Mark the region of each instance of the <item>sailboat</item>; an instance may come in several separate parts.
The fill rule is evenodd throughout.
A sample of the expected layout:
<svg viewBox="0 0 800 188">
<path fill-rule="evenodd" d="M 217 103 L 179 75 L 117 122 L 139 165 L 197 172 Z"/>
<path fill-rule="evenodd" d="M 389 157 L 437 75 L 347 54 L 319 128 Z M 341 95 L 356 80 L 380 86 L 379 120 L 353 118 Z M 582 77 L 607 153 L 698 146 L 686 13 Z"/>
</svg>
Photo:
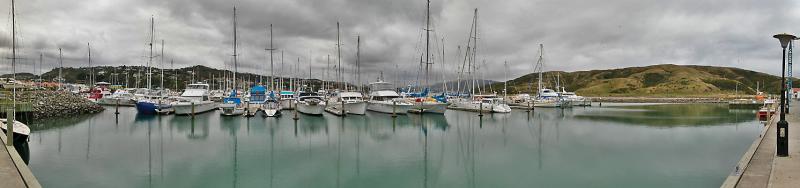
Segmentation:
<svg viewBox="0 0 800 188">
<path fill-rule="evenodd" d="M 470 31 L 470 37 L 468 41 L 461 72 L 467 71 L 471 83 L 470 94 L 466 97 L 459 94 L 460 97 L 452 100 L 448 108 L 459 110 L 469 111 L 488 112 L 507 113 L 511 112 L 511 108 L 507 105 L 503 99 L 495 94 L 481 94 L 482 90 L 477 82 L 479 82 L 476 76 L 477 71 L 479 70 L 476 62 L 477 54 L 477 22 L 478 10 L 475 9 L 472 25 Z M 461 88 L 459 78 L 459 93 Z"/>
<path fill-rule="evenodd" d="M 281 115 L 281 104 L 275 93 L 279 89 L 275 86 L 274 79 L 275 81 L 274 74 L 273 52 L 275 49 L 272 44 L 272 35 L 273 37 L 272 28 L 272 24 L 270 24 L 270 46 L 268 50 L 270 51 L 270 64 L 269 91 L 269 95 L 264 94 L 265 96 L 263 101 L 258 101 L 262 103 L 259 105 L 264 117 L 276 117 Z M 252 91 L 251 93 L 251 99 L 252 97 Z"/>
<path fill-rule="evenodd" d="M 20 156 L 26 164 L 28 163 L 30 158 L 28 144 L 29 136 L 32 130 L 25 124 L 15 120 L 12 122 L 8 122 L 8 119 L 0 119 L 0 129 L 2 129 L 2 133 L 6 134 L 9 130 L 13 132 L 13 138 L 6 138 L 8 143 L 8 139 L 12 140 L 15 149 L 19 152 Z M 15 8 L 14 1 L 12 0 L 11 8 L 12 18 L 12 74 L 13 78 L 16 82 L 16 35 Z M 12 110 L 16 111 L 16 87 L 13 87 L 12 94 Z"/>
<path fill-rule="evenodd" d="M 151 24 L 150 43 L 148 44 L 150 49 L 150 54 L 148 62 L 147 85 L 146 90 L 142 90 L 140 95 L 136 98 L 137 101 L 135 105 L 138 113 L 147 114 L 168 114 L 174 112 L 172 105 L 175 102 L 172 100 L 167 100 L 169 91 L 164 91 L 162 87 L 161 90 L 152 90 L 152 81 L 151 79 L 152 73 L 151 69 L 152 65 L 153 53 L 154 31 L 154 18 L 151 17 Z"/>
<path fill-rule="evenodd" d="M 544 53 L 544 49 L 543 44 L 540 44 L 540 55 L 536 65 L 538 74 L 538 79 L 537 94 L 535 99 L 533 99 L 533 107 L 559 107 L 563 108 L 572 106 L 570 102 L 563 97 L 561 93 L 555 90 L 546 88 L 542 83 L 543 79 Z M 556 88 L 560 88 L 560 75 L 556 82 Z"/>
<path fill-rule="evenodd" d="M 427 3 L 426 22 L 426 26 L 425 30 L 426 34 L 426 43 L 425 62 L 421 62 L 425 64 L 425 81 L 424 85 L 425 89 L 419 93 L 409 93 L 404 96 L 408 102 L 412 102 L 415 106 L 409 112 L 416 113 L 427 113 L 444 114 L 447 108 L 446 97 L 428 97 L 429 91 L 429 70 L 432 63 L 430 59 L 430 0 L 428 0 Z"/>
<path fill-rule="evenodd" d="M 228 97 L 224 98 L 222 104 L 219 105 L 219 107 L 222 111 L 221 115 L 226 116 L 236 116 L 244 114 L 245 108 L 242 103 L 242 98 L 238 97 L 237 88 L 237 84 L 236 75 L 238 70 L 237 63 L 237 37 L 236 28 L 237 30 L 236 23 L 236 9 L 234 6 L 233 11 L 233 35 L 234 39 L 233 44 L 233 63 L 234 69 L 233 74 L 233 89 Z"/>
<path fill-rule="evenodd" d="M 329 98 L 325 111 L 337 115 L 353 114 L 360 115 L 366 114 L 367 104 L 362 93 L 358 92 L 348 91 L 338 91 L 333 93 L 332 97 Z M 356 56 L 357 82 L 360 88 L 360 84 L 360 66 L 360 35 L 357 38 L 357 51 Z M 339 48 L 339 39 L 338 22 L 337 24 L 337 56 L 339 56 L 336 60 L 340 61 Z"/>
</svg>

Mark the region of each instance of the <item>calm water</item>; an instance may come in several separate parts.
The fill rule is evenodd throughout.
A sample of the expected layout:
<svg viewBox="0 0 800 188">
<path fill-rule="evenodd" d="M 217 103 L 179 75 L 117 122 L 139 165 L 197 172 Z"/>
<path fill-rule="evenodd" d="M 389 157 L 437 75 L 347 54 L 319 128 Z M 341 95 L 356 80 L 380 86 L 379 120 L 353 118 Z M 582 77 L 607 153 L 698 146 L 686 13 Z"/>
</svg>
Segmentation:
<svg viewBox="0 0 800 188">
<path fill-rule="evenodd" d="M 321 117 L 302 116 L 296 125 L 288 115 L 279 119 L 220 117 L 216 111 L 198 116 L 192 121 L 188 116 L 137 116 L 134 108 L 124 108 L 117 120 L 111 108 L 101 114 L 35 123 L 30 143 L 32 171 L 45 187 L 406 187 L 718 187 L 759 133 L 761 127 L 755 119 L 754 111 L 729 111 L 725 105 L 677 105 L 613 106 L 567 109 L 538 109 L 530 116 L 523 111 L 485 116 L 480 120 L 476 113 L 449 111 L 446 115 L 402 116 L 393 121 L 389 115 L 372 113 L 366 115 L 341 118 L 327 114 Z"/>
</svg>

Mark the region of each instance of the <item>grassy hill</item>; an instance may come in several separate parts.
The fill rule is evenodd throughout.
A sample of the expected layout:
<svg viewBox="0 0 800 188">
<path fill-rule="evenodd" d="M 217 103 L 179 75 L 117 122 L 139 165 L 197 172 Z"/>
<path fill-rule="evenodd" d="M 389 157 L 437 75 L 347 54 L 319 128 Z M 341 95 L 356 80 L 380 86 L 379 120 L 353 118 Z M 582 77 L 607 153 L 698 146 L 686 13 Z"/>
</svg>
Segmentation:
<svg viewBox="0 0 800 188">
<path fill-rule="evenodd" d="M 617 69 L 568 72 L 545 72 L 542 81 L 549 88 L 554 88 L 556 80 L 560 79 L 561 86 L 565 87 L 567 91 L 575 91 L 578 95 L 591 96 L 639 96 L 662 97 L 710 97 L 728 95 L 736 93 L 737 87 L 739 94 L 756 94 L 757 82 L 761 91 L 774 94 L 780 91 L 780 76 L 736 68 L 707 66 L 662 64 L 642 67 L 633 67 Z M 533 73 L 509 81 L 509 93 L 528 93 L 529 89 L 529 82 L 535 90 L 539 74 Z M 502 88 L 503 83 L 497 83 L 493 88 Z M 800 86 L 800 81 L 793 81 L 795 87 Z"/>
<path fill-rule="evenodd" d="M 216 69 L 200 65 L 190 67 L 186 67 L 177 69 L 164 69 L 164 88 L 176 88 L 175 79 L 177 76 L 177 89 L 183 89 L 193 78 L 197 82 L 204 82 L 209 83 L 216 89 L 224 80 L 222 76 L 226 74 L 230 75 L 233 71 Z M 127 80 L 130 87 L 146 87 L 147 79 L 146 75 L 147 71 L 147 67 L 141 66 L 120 66 L 116 67 L 108 66 L 103 66 L 99 67 L 94 67 L 95 77 L 95 81 L 102 81 L 111 82 L 116 73 L 114 84 L 124 84 Z M 87 83 L 90 74 L 90 69 L 86 67 L 75 68 L 71 67 L 65 67 L 62 71 L 63 78 L 69 83 Z M 242 82 L 248 81 L 251 82 L 258 82 L 259 75 L 255 74 L 238 72 L 236 78 Z M 153 87 L 159 87 L 161 83 L 161 70 L 156 68 L 152 68 L 153 75 L 151 79 Z M 42 75 L 42 80 L 52 81 L 58 77 L 59 72 L 58 68 L 47 72 Z M 308 83 L 315 88 L 319 88 L 321 81 L 317 79 L 303 80 L 304 83 Z M 262 75 L 265 82 L 268 78 L 268 75 Z M 284 81 L 288 84 L 288 79 L 284 78 Z"/>
</svg>

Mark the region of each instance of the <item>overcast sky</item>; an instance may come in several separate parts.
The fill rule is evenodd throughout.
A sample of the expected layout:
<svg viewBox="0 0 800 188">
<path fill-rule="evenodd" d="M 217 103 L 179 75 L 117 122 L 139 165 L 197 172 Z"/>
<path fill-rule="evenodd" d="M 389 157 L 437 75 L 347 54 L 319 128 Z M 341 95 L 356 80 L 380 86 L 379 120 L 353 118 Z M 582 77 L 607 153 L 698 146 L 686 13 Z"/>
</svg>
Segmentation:
<svg viewBox="0 0 800 188">
<path fill-rule="evenodd" d="M 167 61 L 174 60 L 175 68 L 200 64 L 221 69 L 231 62 L 233 51 L 233 6 L 238 7 L 239 71 L 269 74 L 268 25 L 273 24 L 275 71 L 285 75 L 289 74 L 288 67 L 300 61 L 304 78 L 308 75 L 308 62 L 312 64 L 312 77 L 321 78 L 329 54 L 333 65 L 336 60 L 336 22 L 341 22 L 342 63 L 349 73 L 355 68 L 356 36 L 361 36 L 362 81 L 373 80 L 381 70 L 390 81 L 397 77 L 416 78 L 422 53 L 425 49 L 425 0 L 251 0 L 231 1 L 209 0 L 26 0 L 17 2 L 18 50 L 21 58 L 20 72 L 34 72 L 33 62 L 43 53 L 45 71 L 58 65 L 58 47 L 63 49 L 65 67 L 87 66 L 87 43 L 91 43 L 93 65 L 146 65 L 149 54 L 150 18 L 155 18 L 155 41 L 165 40 L 164 56 Z M 458 46 L 466 46 L 474 9 L 478 7 L 478 59 L 482 65 L 480 72 L 488 79 L 505 80 L 504 61 L 508 62 L 510 79 L 529 73 L 538 57 L 539 44 L 545 44 L 545 70 L 571 71 L 665 64 L 685 64 L 729 66 L 780 74 L 780 45 L 771 35 L 783 32 L 800 33 L 800 8 L 797 1 L 775 0 L 620 0 L 591 1 L 577 0 L 431 0 L 433 78 L 440 80 L 442 71 L 451 79 L 463 59 L 463 50 L 458 54 Z M 6 12 L 0 40 L 4 56 L 10 57 L 10 0 L 5 0 L 0 9 Z M 3 59 L 2 72 L 9 72 L 10 60 Z M 280 71 L 281 52 L 284 53 L 284 70 Z M 155 44 L 154 55 L 160 54 L 161 44 Z M 153 61 L 159 66 L 160 56 Z"/>
</svg>

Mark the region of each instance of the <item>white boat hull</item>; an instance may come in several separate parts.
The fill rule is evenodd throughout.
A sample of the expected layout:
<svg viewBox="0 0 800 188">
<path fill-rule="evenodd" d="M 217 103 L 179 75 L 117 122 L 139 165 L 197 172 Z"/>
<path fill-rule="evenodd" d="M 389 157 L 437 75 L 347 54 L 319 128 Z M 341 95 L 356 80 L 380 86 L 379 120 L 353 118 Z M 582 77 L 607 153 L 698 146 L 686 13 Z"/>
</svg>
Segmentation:
<svg viewBox="0 0 800 188">
<path fill-rule="evenodd" d="M 425 101 L 426 102 L 418 103 L 414 103 L 414 104 L 410 111 L 412 112 L 419 113 L 419 112 L 426 113 L 431 113 L 444 114 L 446 111 L 448 104 L 439 102 Z"/>
<path fill-rule="evenodd" d="M 491 112 L 492 110 L 493 105 L 492 104 L 482 103 L 479 101 L 470 101 L 467 100 L 463 101 L 456 101 L 452 103 L 449 107 L 449 108 L 457 110 L 471 111 L 475 111 L 475 112 L 479 111 L 486 112 Z"/>
<path fill-rule="evenodd" d="M 176 116 L 177 115 L 187 115 L 198 114 L 216 109 L 217 105 L 215 105 L 215 103 L 211 101 L 202 101 L 198 102 L 194 102 L 194 112 L 193 114 L 192 107 L 192 103 L 186 102 L 180 102 L 172 106 L 174 107 Z"/>
<path fill-rule="evenodd" d="M 109 105 L 113 106 L 118 104 L 120 106 L 135 106 L 135 101 L 131 99 L 117 98 L 102 98 L 98 100 L 97 99 L 96 103 L 102 105 Z"/>
<path fill-rule="evenodd" d="M 321 103 L 317 104 L 315 104 L 297 103 L 297 111 L 304 114 L 313 115 L 322 115 L 322 114 L 324 111 L 325 106 Z"/>
<path fill-rule="evenodd" d="M 287 110 L 291 110 L 294 109 L 294 104 L 293 104 L 295 100 L 293 99 L 281 99 L 280 102 L 281 109 Z"/>
<path fill-rule="evenodd" d="M 492 112 L 497 113 L 510 113 L 512 109 L 511 108 L 509 105 L 505 104 L 494 104 L 492 107 Z"/>
<path fill-rule="evenodd" d="M 393 114 L 391 113 L 400 114 L 405 114 L 412 108 L 412 104 L 403 103 L 399 103 L 395 104 L 391 102 L 381 101 L 369 101 L 367 105 L 367 110 L 373 111 L 375 112 L 386 113 Z"/>
</svg>

